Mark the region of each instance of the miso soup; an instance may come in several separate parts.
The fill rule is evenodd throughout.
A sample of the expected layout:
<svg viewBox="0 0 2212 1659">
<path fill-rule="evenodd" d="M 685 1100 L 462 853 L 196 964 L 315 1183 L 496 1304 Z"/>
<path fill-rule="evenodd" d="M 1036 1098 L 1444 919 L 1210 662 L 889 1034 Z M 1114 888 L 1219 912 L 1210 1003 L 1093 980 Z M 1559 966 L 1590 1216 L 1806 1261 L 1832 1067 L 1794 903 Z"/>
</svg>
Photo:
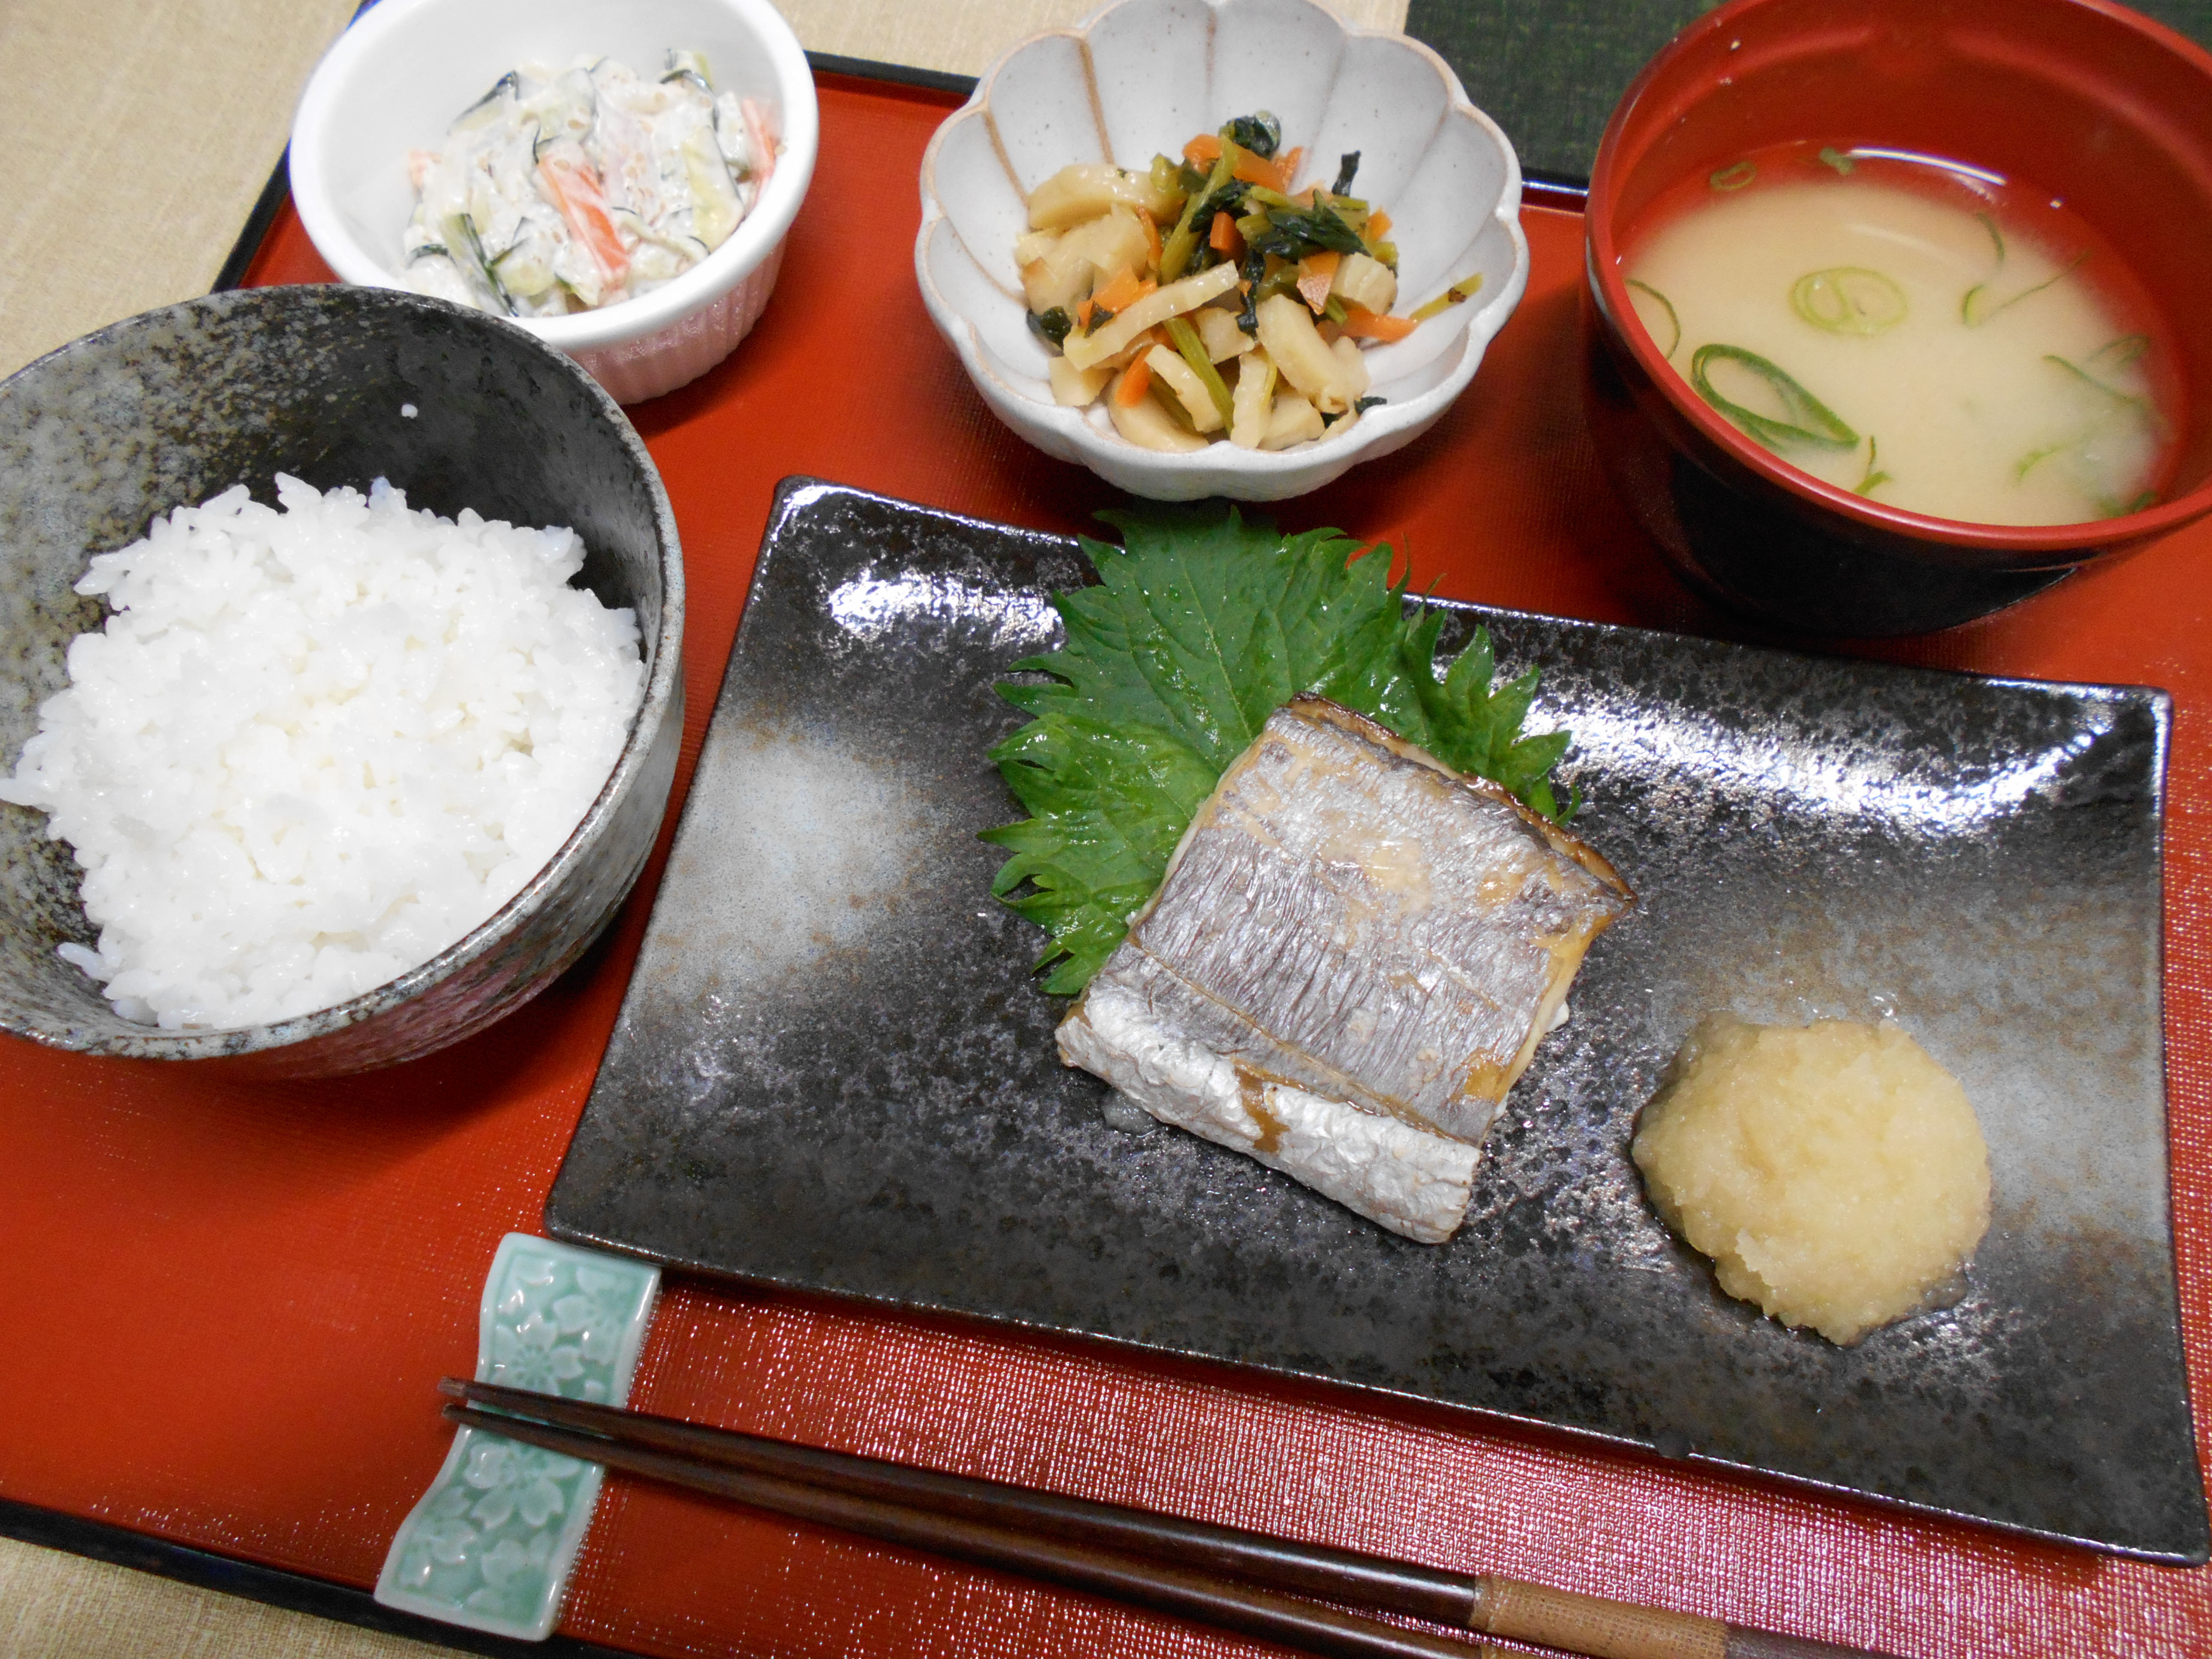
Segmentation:
<svg viewBox="0 0 2212 1659">
<path fill-rule="evenodd" d="M 2154 501 L 2172 461 L 2176 378 L 2160 328 L 2131 276 L 2082 220 L 2030 186 L 1948 162 L 1873 150 L 1790 145 L 1757 153 L 1670 193 L 1632 237 L 1622 264 L 1640 322 L 1698 395 L 1778 456 L 1826 483 L 1910 512 L 2002 526 L 2076 523 L 2135 511 Z"/>
</svg>

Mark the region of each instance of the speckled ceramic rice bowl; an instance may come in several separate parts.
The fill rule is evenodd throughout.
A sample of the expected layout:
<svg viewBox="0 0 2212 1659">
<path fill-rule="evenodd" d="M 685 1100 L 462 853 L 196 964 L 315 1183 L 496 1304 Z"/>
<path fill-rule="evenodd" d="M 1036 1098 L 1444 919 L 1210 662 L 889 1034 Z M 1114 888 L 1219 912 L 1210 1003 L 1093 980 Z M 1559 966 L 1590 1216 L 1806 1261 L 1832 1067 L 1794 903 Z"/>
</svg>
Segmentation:
<svg viewBox="0 0 2212 1659">
<path fill-rule="evenodd" d="M 387 477 L 419 508 L 576 530 L 586 550 L 579 584 L 637 616 L 645 688 L 611 774 L 550 860 L 486 921 L 415 969 L 337 1006 L 275 1023 L 229 1029 L 167 1030 L 125 1018 L 57 948 L 95 939 L 78 896 L 82 870 L 37 810 L 0 802 L 0 1030 L 61 1048 L 142 1059 L 212 1060 L 255 1076 L 326 1076 L 398 1064 L 461 1039 L 520 1006 L 573 961 L 610 919 L 644 866 L 672 782 L 682 726 L 680 550 L 672 511 L 649 456 L 614 401 L 574 363 L 515 327 L 441 302 L 384 290 L 320 287 L 230 292 L 145 313 L 64 347 L 0 384 L 0 770 L 13 769 L 46 700 L 69 684 L 64 653 L 73 637 L 102 625 L 103 602 L 74 591 L 92 555 L 137 541 L 154 517 L 243 483 L 266 502 L 280 471 L 325 489 Z"/>
</svg>

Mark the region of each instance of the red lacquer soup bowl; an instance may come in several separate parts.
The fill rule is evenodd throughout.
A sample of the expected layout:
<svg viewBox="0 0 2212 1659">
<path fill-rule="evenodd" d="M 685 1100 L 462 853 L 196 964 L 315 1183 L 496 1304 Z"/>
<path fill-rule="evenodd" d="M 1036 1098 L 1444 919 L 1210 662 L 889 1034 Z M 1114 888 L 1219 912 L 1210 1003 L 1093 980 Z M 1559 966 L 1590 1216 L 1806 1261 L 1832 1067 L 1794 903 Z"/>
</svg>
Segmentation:
<svg viewBox="0 0 2212 1659">
<path fill-rule="evenodd" d="M 2142 549 L 2212 510 L 2212 58 L 2162 25 L 2100 0 L 1735 0 L 1688 27 L 1640 74 L 1608 123 L 1588 203 L 1586 315 L 1587 404 L 1594 435 L 1613 483 L 1686 580 L 1723 604 L 1788 629 L 1830 635 L 1903 634 L 1944 628 L 2012 604 L 2088 562 Z M 2061 200 L 2130 272 L 2162 349 L 2168 456 L 2154 501 L 2090 522 L 2028 526 L 1973 524 L 1902 510 L 1811 477 L 1760 445 L 1690 387 L 1636 315 L 1622 255 L 1687 179 L 1729 177 L 1747 155 L 1787 143 L 1942 158 Z"/>
</svg>

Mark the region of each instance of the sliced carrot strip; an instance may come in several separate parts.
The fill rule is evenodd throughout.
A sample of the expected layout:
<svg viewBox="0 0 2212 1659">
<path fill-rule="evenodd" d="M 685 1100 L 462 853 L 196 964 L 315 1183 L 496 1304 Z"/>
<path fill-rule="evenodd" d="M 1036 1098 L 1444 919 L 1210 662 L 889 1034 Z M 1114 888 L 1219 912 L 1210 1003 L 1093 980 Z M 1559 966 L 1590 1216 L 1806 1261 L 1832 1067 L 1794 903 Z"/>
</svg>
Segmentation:
<svg viewBox="0 0 2212 1659">
<path fill-rule="evenodd" d="M 1341 258 L 1340 253 L 1333 250 L 1317 251 L 1299 259 L 1297 286 L 1299 293 L 1316 313 L 1321 313 L 1324 308 Z"/>
<path fill-rule="evenodd" d="M 1142 290 L 1139 280 L 1131 268 L 1125 264 L 1116 268 L 1105 283 L 1093 290 L 1091 298 L 1096 305 L 1117 314 L 1141 296 Z"/>
<path fill-rule="evenodd" d="M 1279 181 L 1273 186 L 1287 194 L 1297 173 L 1304 154 L 1303 147 L 1297 147 L 1278 157 L 1275 164 Z"/>
<path fill-rule="evenodd" d="M 1232 177 L 1245 183 L 1273 189 L 1280 189 L 1281 173 L 1277 164 L 1238 147 L 1232 167 Z"/>
<path fill-rule="evenodd" d="M 1208 240 L 1210 247 L 1232 259 L 1241 253 L 1243 246 L 1242 238 L 1237 230 L 1234 217 L 1226 211 L 1216 211 Z"/>
<path fill-rule="evenodd" d="M 1091 316 L 1097 307 L 1093 300 L 1087 298 L 1078 302 L 1074 309 L 1074 319 L 1078 328 L 1087 328 Z"/>
<path fill-rule="evenodd" d="M 775 173 L 777 147 L 768 111 L 760 101 L 748 98 L 741 100 L 740 110 L 754 157 L 753 180 L 763 191 Z"/>
<path fill-rule="evenodd" d="M 1150 387 L 1152 372 L 1146 358 L 1139 356 L 1127 367 L 1115 384 L 1112 395 L 1114 402 L 1123 407 L 1133 407 L 1146 396 Z"/>
<path fill-rule="evenodd" d="M 630 259 L 609 213 L 599 183 L 587 165 L 554 153 L 539 162 L 539 176 L 556 208 L 600 269 L 609 288 L 619 287 L 626 278 Z"/>
<path fill-rule="evenodd" d="M 1419 325 L 1413 318 L 1376 313 L 1362 307 L 1347 307 L 1347 317 L 1340 330 L 1345 336 L 1356 338 L 1370 338 L 1386 343 L 1403 339 Z"/>
<path fill-rule="evenodd" d="M 1217 134 L 1207 133 L 1196 136 L 1184 146 L 1183 155 L 1195 167 L 1209 169 L 1222 154 L 1222 141 Z"/>
<path fill-rule="evenodd" d="M 1370 215 L 1366 228 L 1367 239 L 1371 242 L 1379 241 L 1387 236 L 1392 222 L 1388 212 L 1378 210 Z"/>
<path fill-rule="evenodd" d="M 1140 208 L 1135 210 L 1147 238 L 1150 266 L 1156 272 L 1162 258 L 1163 241 L 1157 222 L 1149 211 Z"/>
<path fill-rule="evenodd" d="M 1110 316 L 1118 314 L 1157 289 L 1158 283 L 1152 278 L 1139 279 L 1127 266 L 1118 268 L 1106 284 L 1091 295 L 1093 305 Z"/>
</svg>

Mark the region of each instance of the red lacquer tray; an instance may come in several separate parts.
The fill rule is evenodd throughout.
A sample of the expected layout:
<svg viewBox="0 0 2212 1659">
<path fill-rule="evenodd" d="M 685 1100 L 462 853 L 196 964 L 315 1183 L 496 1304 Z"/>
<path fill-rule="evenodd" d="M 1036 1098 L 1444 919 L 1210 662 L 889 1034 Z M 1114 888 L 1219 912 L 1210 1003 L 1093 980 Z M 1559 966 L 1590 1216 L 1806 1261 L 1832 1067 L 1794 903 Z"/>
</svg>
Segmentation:
<svg viewBox="0 0 2212 1659">
<path fill-rule="evenodd" d="M 337 1084 L 246 1086 L 0 1041 L 0 1491 L 8 1528 L 112 1553 L 131 1534 L 353 1588 L 372 1583 L 392 1532 L 437 1468 L 448 1440 L 432 1384 L 473 1365 L 478 1291 L 501 1233 L 542 1230 L 542 1206 L 605 1043 L 661 867 L 658 857 L 606 939 L 535 1005 L 471 1042 L 408 1067 Z M 2212 1575 L 2118 1561 L 1493 1428 L 1451 1413 L 977 1328 L 908 1320 L 674 1278 L 654 1323 L 633 1401 L 647 1409 L 1680 1608 L 1905 1655 L 2197 1655 L 2212 1650 Z M 665 477 L 684 538 L 690 596 L 685 781 L 722 672 L 776 480 L 804 472 L 981 517 L 1072 533 L 1114 496 L 1090 475 L 1032 453 L 989 416 L 925 317 L 911 272 L 921 149 L 954 99 L 874 82 L 824 76 L 821 164 L 768 314 L 733 360 L 695 386 L 632 411 Z M 1743 631 L 1680 589 L 1602 483 L 1578 410 L 1576 323 L 1582 222 L 1568 208 L 1525 213 L 1535 263 L 1528 295 L 1468 394 L 1430 436 L 1279 514 L 1290 528 L 1326 522 L 1410 550 L 1416 586 L 1505 606 L 1729 637 Z M 574 1579 L 563 1631 L 584 1640 L 653 1654 L 1231 1654 L 1252 1645 L 1060 1593 L 644 1488 L 612 1476 Z M 1990 620 L 1881 655 L 2005 676 L 2160 684 L 2175 695 L 2167 846 L 2167 1017 L 2178 1250 L 2199 1427 L 2212 1420 L 2212 523 Z M 329 279 L 287 210 L 250 271 L 254 283 Z"/>
</svg>

